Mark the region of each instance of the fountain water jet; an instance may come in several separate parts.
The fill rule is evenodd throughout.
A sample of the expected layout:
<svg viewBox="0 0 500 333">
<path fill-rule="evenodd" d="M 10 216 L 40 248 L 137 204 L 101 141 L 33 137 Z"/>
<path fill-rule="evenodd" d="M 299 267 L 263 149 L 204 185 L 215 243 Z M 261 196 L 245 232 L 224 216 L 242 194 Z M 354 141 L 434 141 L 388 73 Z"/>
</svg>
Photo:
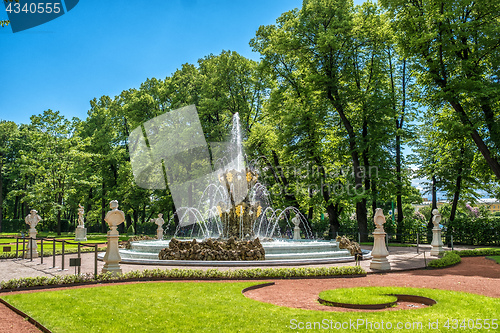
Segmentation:
<svg viewBox="0 0 500 333">
<path fill-rule="evenodd" d="M 339 249 L 336 241 L 312 241 L 312 233 L 305 218 L 297 208 L 273 209 L 270 196 L 264 185 L 258 182 L 258 175 L 257 171 L 245 165 L 242 142 L 242 134 L 238 114 L 234 114 L 229 144 L 211 143 L 212 159 L 217 167 L 213 177 L 207 177 L 210 181 L 200 193 L 198 205 L 177 207 L 175 214 L 169 221 L 168 226 L 177 216 L 179 223 L 175 232 L 175 237 L 187 237 L 199 239 L 235 237 L 241 239 L 251 239 L 259 237 L 266 252 L 266 260 L 257 262 L 228 262 L 175 260 L 175 265 L 264 265 L 281 265 L 336 262 L 354 260 L 348 251 Z M 139 241 L 131 243 L 131 250 L 120 250 L 123 262 L 162 264 L 174 264 L 169 260 L 157 260 L 159 251 L 168 246 L 168 241 Z M 280 224 L 286 229 L 293 230 L 294 226 L 291 222 L 292 213 L 300 221 L 306 239 L 293 240 L 285 239 Z"/>
</svg>

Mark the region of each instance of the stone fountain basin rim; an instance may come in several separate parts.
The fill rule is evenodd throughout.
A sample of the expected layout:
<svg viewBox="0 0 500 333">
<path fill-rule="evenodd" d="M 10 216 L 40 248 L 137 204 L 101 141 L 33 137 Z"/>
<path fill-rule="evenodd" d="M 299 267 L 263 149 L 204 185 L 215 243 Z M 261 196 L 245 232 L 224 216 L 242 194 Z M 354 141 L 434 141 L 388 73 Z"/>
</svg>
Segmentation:
<svg viewBox="0 0 500 333">
<path fill-rule="evenodd" d="M 211 267 L 248 267 L 271 266 L 293 266 L 304 265 L 327 264 L 331 264 L 349 262 L 354 262 L 355 260 L 354 256 L 347 256 L 349 257 L 327 258 L 279 260 L 240 261 L 208 261 L 186 260 L 161 260 L 139 259 L 122 259 L 119 263 L 126 264 L 149 265 L 162 266 L 188 266 Z M 363 260 L 372 259 L 371 251 L 367 250 L 363 250 Z M 98 255 L 98 260 L 103 261 L 104 254 L 102 253 Z"/>
</svg>

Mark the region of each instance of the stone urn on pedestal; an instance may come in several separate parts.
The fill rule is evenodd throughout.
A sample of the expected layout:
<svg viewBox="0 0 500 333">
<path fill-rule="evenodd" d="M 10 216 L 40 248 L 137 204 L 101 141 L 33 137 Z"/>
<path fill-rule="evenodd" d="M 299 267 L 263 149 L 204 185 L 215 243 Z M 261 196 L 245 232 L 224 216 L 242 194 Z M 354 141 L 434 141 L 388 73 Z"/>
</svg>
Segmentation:
<svg viewBox="0 0 500 333">
<path fill-rule="evenodd" d="M 158 227 L 157 230 L 157 239 L 159 240 L 163 240 L 163 234 L 164 230 L 162 227 L 162 226 L 165 222 L 163 218 L 162 219 L 163 214 L 162 213 L 158 214 L 158 216 L 159 217 L 153 220 Z"/>
<path fill-rule="evenodd" d="M 390 264 L 388 261 L 387 257 L 389 253 L 387 249 L 385 240 L 386 234 L 384 230 L 383 225 L 386 221 L 382 209 L 377 208 L 374 217 L 374 221 L 376 228 L 373 233 L 374 239 L 374 244 L 371 255 L 373 257 L 370 265 L 370 269 L 381 270 L 390 270 Z"/>
<path fill-rule="evenodd" d="M 439 209 L 433 209 L 432 212 L 433 217 L 432 218 L 432 222 L 434 226 L 432 230 L 433 232 L 433 236 L 432 240 L 431 245 L 432 246 L 430 254 L 433 256 L 439 256 L 443 254 L 444 252 L 442 239 L 441 234 L 440 222 L 442 217 L 438 210 Z"/>
<path fill-rule="evenodd" d="M 41 218 L 37 213 L 37 211 L 32 209 L 29 214 L 25 217 L 25 223 L 30 226 L 29 233 L 29 237 L 32 239 L 28 243 L 26 251 L 24 254 L 24 258 L 30 258 L 30 257 L 34 258 L 38 257 L 37 246 L 36 235 L 37 237 L 37 230 L 35 229 L 38 223 L 42 220 Z"/>
<path fill-rule="evenodd" d="M 114 200 L 110 202 L 111 211 L 106 214 L 105 219 L 110 228 L 107 234 L 107 249 L 103 260 L 105 264 L 102 271 L 103 273 L 110 272 L 115 276 L 122 273 L 119 263 L 121 260 L 118 247 L 119 233 L 117 229 L 118 225 L 124 222 L 125 218 L 124 212 L 118 209 L 118 201 Z"/>
<path fill-rule="evenodd" d="M 301 239 L 300 233 L 300 229 L 299 224 L 300 226 L 300 220 L 297 214 L 291 221 L 294 225 L 294 234 L 293 238 L 294 240 L 298 240 Z"/>
<path fill-rule="evenodd" d="M 82 241 L 87 241 L 87 236 L 86 238 L 87 230 L 84 226 L 84 209 L 79 203 L 78 214 L 78 225 L 76 229 L 75 230 L 75 241 L 81 242 Z"/>
</svg>

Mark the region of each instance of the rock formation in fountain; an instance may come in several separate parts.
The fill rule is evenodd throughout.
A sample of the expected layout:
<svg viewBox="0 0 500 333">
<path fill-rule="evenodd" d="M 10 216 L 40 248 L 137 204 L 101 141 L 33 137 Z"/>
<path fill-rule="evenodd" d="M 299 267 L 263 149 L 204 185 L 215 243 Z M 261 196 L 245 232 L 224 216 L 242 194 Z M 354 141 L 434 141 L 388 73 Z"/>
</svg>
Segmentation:
<svg viewBox="0 0 500 333">
<path fill-rule="evenodd" d="M 159 256 L 159 260 L 189 260 L 212 261 L 232 261 L 255 260 L 265 260 L 265 251 L 258 238 L 251 240 L 237 240 L 234 236 L 226 240 L 206 239 L 200 242 L 195 239 L 191 241 L 180 241 L 174 238 L 170 240 L 169 247 L 160 251 Z"/>
<path fill-rule="evenodd" d="M 337 236 L 336 240 L 339 245 L 340 250 L 341 249 L 345 249 L 349 250 L 349 251 L 352 256 L 358 255 L 362 255 L 362 252 L 359 244 L 356 242 L 350 240 L 344 236 Z"/>
<path fill-rule="evenodd" d="M 256 184 L 258 177 L 257 173 L 246 167 L 246 170 L 238 171 L 233 169 L 225 172 L 219 176 L 219 181 L 226 189 L 230 196 L 230 203 L 220 201 L 217 206 L 217 210 L 223 224 L 223 238 L 235 237 L 239 239 L 251 239 L 255 237 L 253 227 L 256 220 L 262 212 L 262 208 L 259 201 L 251 202 L 250 197 L 252 187 Z"/>
</svg>

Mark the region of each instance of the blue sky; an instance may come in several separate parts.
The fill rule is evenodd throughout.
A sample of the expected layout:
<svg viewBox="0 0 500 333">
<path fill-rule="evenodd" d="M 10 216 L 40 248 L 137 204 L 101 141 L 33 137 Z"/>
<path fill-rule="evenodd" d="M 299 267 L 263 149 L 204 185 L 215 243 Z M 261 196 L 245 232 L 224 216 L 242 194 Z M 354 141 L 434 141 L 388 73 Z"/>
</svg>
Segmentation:
<svg viewBox="0 0 500 333">
<path fill-rule="evenodd" d="M 241 0 L 237 1 L 219 0 L 187 0 L 109 1 L 82 0 L 73 10 L 54 20 L 34 28 L 13 34 L 11 27 L 0 28 L 1 59 L 0 119 L 13 121 L 17 123 L 29 123 L 29 117 L 50 108 L 59 111 L 68 118 L 77 117 L 86 119 L 90 99 L 104 95 L 113 97 L 130 88 L 137 88 L 148 78 L 154 77 L 162 79 L 170 75 L 184 63 L 195 63 L 198 59 L 210 54 L 218 54 L 223 50 L 235 51 L 246 57 L 258 60 L 260 55 L 252 52 L 248 44 L 260 25 L 273 24 L 281 13 L 301 6 L 302 0 Z M 0 9 L 0 19 L 8 19 L 2 5 Z M 362 0 L 356 0 L 355 4 L 361 4 Z"/>
</svg>

